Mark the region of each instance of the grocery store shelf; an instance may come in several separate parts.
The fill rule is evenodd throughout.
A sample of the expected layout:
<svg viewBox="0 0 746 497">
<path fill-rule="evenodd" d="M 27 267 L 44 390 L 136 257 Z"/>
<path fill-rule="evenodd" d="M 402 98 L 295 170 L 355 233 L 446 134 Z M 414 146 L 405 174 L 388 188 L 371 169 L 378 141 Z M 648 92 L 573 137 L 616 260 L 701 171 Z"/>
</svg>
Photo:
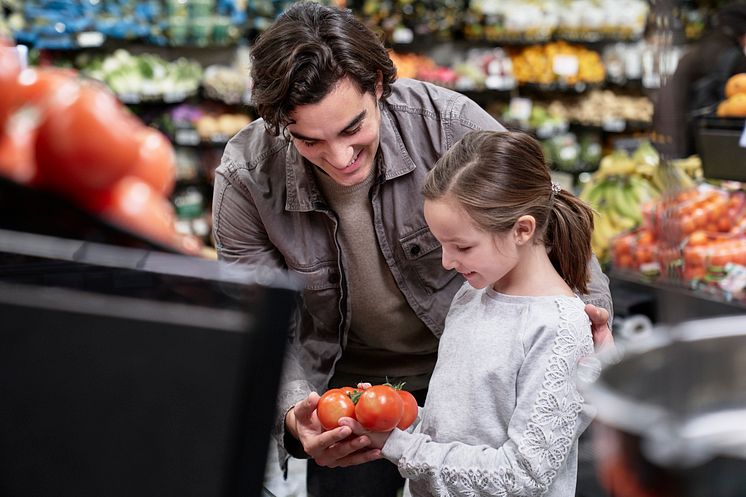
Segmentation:
<svg viewBox="0 0 746 497">
<path fill-rule="evenodd" d="M 723 292 L 709 291 L 702 289 L 694 289 L 680 283 L 648 278 L 636 273 L 615 269 L 611 269 L 607 274 L 610 280 L 610 288 L 616 314 L 623 315 L 638 313 L 647 314 L 656 323 L 677 323 L 685 320 L 736 314 L 746 314 L 746 300 L 733 299 Z"/>
</svg>

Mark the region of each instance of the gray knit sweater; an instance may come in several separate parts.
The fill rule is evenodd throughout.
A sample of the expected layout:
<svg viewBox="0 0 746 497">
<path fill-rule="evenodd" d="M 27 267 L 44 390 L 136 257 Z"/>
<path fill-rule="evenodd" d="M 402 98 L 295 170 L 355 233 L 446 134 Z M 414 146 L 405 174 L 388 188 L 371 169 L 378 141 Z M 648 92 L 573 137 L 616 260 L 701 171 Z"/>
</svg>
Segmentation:
<svg viewBox="0 0 746 497">
<path fill-rule="evenodd" d="M 577 470 L 577 439 L 592 419 L 575 385 L 574 374 L 578 359 L 593 353 L 590 322 L 581 299 L 566 296 L 528 297 L 499 294 L 492 289 L 476 290 L 467 283 L 455 295 L 439 346 L 438 361 L 430 383 L 427 400 L 416 428 L 406 431 L 394 430 L 383 448 L 383 456 L 398 465 L 400 473 L 409 480 L 408 489 L 413 496 L 574 496 Z"/>
</svg>

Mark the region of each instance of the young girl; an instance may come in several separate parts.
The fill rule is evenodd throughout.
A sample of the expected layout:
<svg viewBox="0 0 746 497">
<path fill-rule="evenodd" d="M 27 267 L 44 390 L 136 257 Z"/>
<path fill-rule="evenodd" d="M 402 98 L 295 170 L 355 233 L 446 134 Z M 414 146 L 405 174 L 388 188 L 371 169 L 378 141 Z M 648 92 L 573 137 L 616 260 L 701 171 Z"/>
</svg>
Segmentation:
<svg viewBox="0 0 746 497">
<path fill-rule="evenodd" d="M 586 292 L 588 260 L 591 256 L 592 211 L 587 205 L 551 181 L 540 145 L 526 133 L 475 131 L 462 138 L 438 162 L 425 182 L 425 216 L 432 232 L 442 244 L 444 268 L 458 270 L 467 280 L 452 301 L 425 405 L 415 430 L 368 434 L 374 447 L 381 447 L 383 456 L 398 465 L 400 473 L 408 479 L 409 490 L 413 496 L 575 496 L 578 437 L 591 421 L 574 381 L 577 360 L 593 353 L 590 323 L 583 304 L 574 291 Z M 343 422 L 359 433 L 362 427 L 348 417 Z"/>
</svg>

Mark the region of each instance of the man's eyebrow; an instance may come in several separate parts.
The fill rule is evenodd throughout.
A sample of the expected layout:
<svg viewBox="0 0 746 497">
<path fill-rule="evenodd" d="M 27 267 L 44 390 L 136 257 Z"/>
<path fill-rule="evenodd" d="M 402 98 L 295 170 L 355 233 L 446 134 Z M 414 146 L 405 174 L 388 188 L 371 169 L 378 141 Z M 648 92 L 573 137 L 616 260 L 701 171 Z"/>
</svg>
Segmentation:
<svg viewBox="0 0 746 497">
<path fill-rule="evenodd" d="M 342 129 L 340 133 L 348 131 L 356 126 L 365 118 L 367 114 L 367 110 L 363 110 L 356 116 Z M 318 141 L 318 139 L 305 136 L 301 134 L 295 133 L 288 130 L 293 138 L 304 141 Z"/>
</svg>

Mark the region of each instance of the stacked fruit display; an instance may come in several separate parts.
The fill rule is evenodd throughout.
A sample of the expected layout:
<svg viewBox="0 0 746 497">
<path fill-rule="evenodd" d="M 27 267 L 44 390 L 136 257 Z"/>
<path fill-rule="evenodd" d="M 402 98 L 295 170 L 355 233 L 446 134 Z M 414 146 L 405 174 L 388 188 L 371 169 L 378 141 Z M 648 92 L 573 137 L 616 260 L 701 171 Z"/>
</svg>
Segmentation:
<svg viewBox="0 0 746 497">
<path fill-rule="evenodd" d="M 640 225 L 643 220 L 643 206 L 659 196 L 664 186 L 659 167 L 659 156 L 649 142 L 643 142 L 631 155 L 623 150 L 618 150 L 602 158 L 598 169 L 581 190 L 580 197 L 591 205 L 595 211 L 594 216 L 595 227 L 592 242 L 594 253 L 601 262 L 609 261 L 609 245 L 612 238 L 621 233 Z"/>
<path fill-rule="evenodd" d="M 397 75 L 402 78 L 414 78 L 447 87 L 454 87 L 459 76 L 453 69 L 439 65 L 430 57 L 425 55 L 412 53 L 401 53 L 390 51 L 390 57 L 397 69 Z"/>
<path fill-rule="evenodd" d="M 730 77 L 727 82 L 725 88 L 725 93 L 726 99 L 719 104 L 716 112 L 719 117 L 746 117 L 746 73 L 740 73 Z"/>
<path fill-rule="evenodd" d="M 0 145 L 0 175 L 27 187 L 46 190 L 57 196 L 62 197 L 111 224 L 177 250 L 198 250 L 193 241 L 184 239 L 175 232 L 173 209 L 167 198 L 173 187 L 175 167 L 173 149 L 169 141 L 158 131 L 144 125 L 131 114 L 106 87 L 97 82 L 80 78 L 75 71 L 44 68 L 22 70 L 14 50 L 3 46 L 0 50 Z"/>
<path fill-rule="evenodd" d="M 650 274 L 662 274 L 669 279 L 710 283 L 716 283 L 726 275 L 728 264 L 746 265 L 746 222 L 743 217 L 746 204 L 746 194 L 741 190 L 729 191 L 704 183 L 694 188 L 682 191 L 674 195 L 667 195 L 648 209 L 645 222 L 640 229 L 621 234 L 612 241 L 612 253 L 614 266 L 621 269 L 638 271 Z"/>
<path fill-rule="evenodd" d="M 602 83 L 605 78 L 605 69 L 598 52 L 591 50 L 579 45 L 575 45 L 562 41 L 558 41 L 540 45 L 534 45 L 525 48 L 512 57 L 513 73 L 519 84 L 543 84 L 564 83 L 570 85 L 578 83 Z"/>
</svg>

